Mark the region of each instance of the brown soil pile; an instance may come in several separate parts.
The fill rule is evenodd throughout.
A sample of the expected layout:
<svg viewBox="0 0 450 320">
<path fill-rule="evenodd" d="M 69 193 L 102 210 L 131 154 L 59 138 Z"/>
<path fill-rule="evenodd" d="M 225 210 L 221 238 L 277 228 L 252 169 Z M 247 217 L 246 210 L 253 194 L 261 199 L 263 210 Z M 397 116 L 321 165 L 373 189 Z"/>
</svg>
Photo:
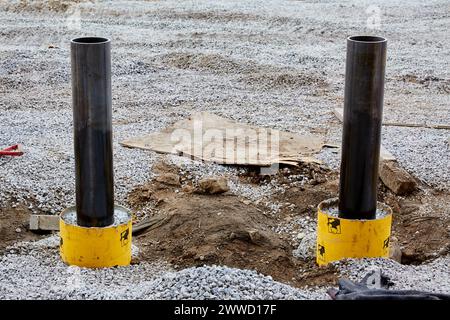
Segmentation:
<svg viewBox="0 0 450 320">
<path fill-rule="evenodd" d="M 152 259 L 162 258 L 181 268 L 206 264 L 217 264 L 240 268 L 254 269 L 277 280 L 297 286 L 328 284 L 335 282 L 336 278 L 333 268 L 319 268 L 313 260 L 306 261 L 294 258 L 291 254 L 296 245 L 292 240 L 292 235 L 287 232 L 277 233 L 272 230 L 276 227 L 292 225 L 293 218 L 308 216 L 315 220 L 317 204 L 324 200 L 338 195 L 338 173 L 316 164 L 311 164 L 296 168 L 285 168 L 280 170 L 274 176 L 263 176 L 250 170 L 240 177 L 241 183 L 260 184 L 274 179 L 286 188 L 285 192 L 274 195 L 271 201 L 285 204 L 277 215 L 267 214 L 267 208 L 259 204 L 227 193 L 215 195 L 201 193 L 198 188 L 185 178 L 179 176 L 177 168 L 161 163 L 152 168 L 159 176 L 154 180 L 133 190 L 129 196 L 129 202 L 134 209 L 141 209 L 150 203 L 154 204 L 156 214 L 149 219 L 149 228 L 136 238 L 142 250 L 142 259 Z M 450 240 L 448 229 L 449 221 L 439 214 L 439 208 L 432 208 L 434 203 L 440 203 L 446 208 L 450 204 L 442 203 L 449 200 L 448 195 L 432 195 L 419 192 L 406 197 L 397 197 L 380 184 L 379 199 L 392 207 L 394 211 L 393 235 L 398 239 L 397 244 L 402 255 L 401 262 L 407 264 L 418 264 L 443 254 L 448 251 Z M 307 179 L 300 186 L 297 182 Z"/>
<path fill-rule="evenodd" d="M 312 163 L 298 168 L 284 168 L 272 176 L 264 176 L 250 169 L 240 177 L 241 183 L 262 184 L 274 179 L 285 188 L 285 192 L 274 195 L 270 201 L 284 204 L 277 215 L 271 215 L 263 205 L 229 194 L 220 179 L 216 180 L 223 193 L 213 194 L 180 174 L 177 167 L 159 163 L 151 169 L 159 175 L 154 180 L 133 190 L 129 195 L 128 201 L 133 209 L 138 210 L 151 205 L 156 213 L 147 220 L 149 227 L 134 238 L 141 250 L 141 259 L 150 260 L 163 259 L 181 268 L 206 264 L 216 264 L 248 269 L 254 269 L 275 279 L 299 287 L 307 285 L 333 284 L 337 280 L 334 268 L 319 268 L 312 259 L 307 261 L 294 258 L 292 252 L 296 247 L 289 232 L 276 233 L 273 229 L 284 225 L 289 226 L 295 218 L 308 216 L 312 222 L 316 216 L 316 205 L 324 200 L 338 195 L 338 173 Z M 393 235 L 397 239 L 396 244 L 401 252 L 401 262 L 405 264 L 419 264 L 449 252 L 450 246 L 449 218 L 442 212 L 450 207 L 450 195 L 446 193 L 418 191 L 406 197 L 397 197 L 380 184 L 379 200 L 391 206 L 394 212 Z M 19 241 L 35 240 L 41 237 L 28 231 L 29 211 L 24 205 L 16 208 L 6 207 L 0 208 L 0 254 L 9 245 Z M 214 184 L 214 179 L 205 181 Z M 297 184 L 306 179 L 307 183 Z"/>
<path fill-rule="evenodd" d="M 152 201 L 157 207 L 157 214 L 150 218 L 151 226 L 136 238 L 141 249 L 142 259 L 162 258 L 180 267 L 186 267 L 207 264 L 216 264 L 248 269 L 254 269 L 275 279 L 298 286 L 309 284 L 324 284 L 336 281 L 332 268 L 317 268 L 312 261 L 303 261 L 293 258 L 292 253 L 293 248 L 289 243 L 286 235 L 280 235 L 271 229 L 280 223 L 276 218 L 264 213 L 264 208 L 251 204 L 236 196 L 228 194 L 214 195 L 200 194 L 191 186 L 178 187 L 172 184 L 164 183 L 166 174 L 162 174 L 160 177 L 132 191 L 128 200 L 136 209 Z M 174 169 L 167 168 L 169 177 L 173 174 Z M 306 274 L 299 271 L 303 269 L 314 270 Z"/>
<path fill-rule="evenodd" d="M 401 264 L 420 264 L 450 252 L 450 220 L 444 211 L 450 209 L 450 194 L 431 190 L 417 191 L 409 195 L 401 197 L 395 195 L 383 185 L 380 180 L 378 191 L 378 201 L 388 204 L 393 210 L 392 236 L 396 240 L 394 244 L 401 252 Z M 316 206 L 323 200 L 338 196 L 339 178 L 338 172 L 329 170 L 320 166 L 313 164 L 293 169 L 288 172 L 281 170 L 276 177 L 281 184 L 290 184 L 289 176 L 301 174 L 309 179 L 309 183 L 304 187 L 289 187 L 286 192 L 275 197 L 280 202 L 291 203 L 295 205 L 295 214 L 306 214 L 315 219 L 317 210 Z M 285 207 L 281 211 L 282 216 L 293 216 L 292 211 Z"/>
</svg>

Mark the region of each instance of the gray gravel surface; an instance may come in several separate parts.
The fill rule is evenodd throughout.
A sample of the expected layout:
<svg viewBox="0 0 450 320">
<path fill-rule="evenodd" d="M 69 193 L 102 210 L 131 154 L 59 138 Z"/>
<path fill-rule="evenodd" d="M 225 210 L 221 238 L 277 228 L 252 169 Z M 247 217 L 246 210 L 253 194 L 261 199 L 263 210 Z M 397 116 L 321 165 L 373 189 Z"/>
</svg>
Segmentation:
<svg viewBox="0 0 450 320">
<path fill-rule="evenodd" d="M 0 299 L 303 299 L 315 297 L 317 294 L 299 290 L 284 284 L 273 281 L 271 277 L 263 276 L 255 271 L 230 268 L 219 266 L 208 266 L 186 269 L 176 272 L 163 263 L 141 263 L 127 267 L 120 267 L 94 270 L 75 267 L 69 267 L 62 263 L 58 255 L 59 239 L 56 235 L 33 243 L 20 243 L 7 249 L 7 253 L 0 258 Z"/>
<path fill-rule="evenodd" d="M 39 241 L 19 243 L 8 248 L 5 255 L 0 257 L 0 299 L 329 299 L 325 291 L 330 287 L 308 287 L 297 289 L 275 281 L 252 270 L 243 270 L 219 266 L 206 266 L 186 269 L 176 272 L 163 262 L 143 262 L 129 266 L 103 269 L 85 269 L 72 266 L 68 267 L 60 260 L 58 252 L 59 236 L 53 236 Z M 438 292 L 450 292 L 450 256 L 445 256 L 419 266 L 401 265 L 391 260 L 377 259 L 351 260 L 335 263 L 342 277 L 346 277 L 359 282 L 370 270 L 380 270 L 394 281 L 394 289 L 413 289 Z"/>
<path fill-rule="evenodd" d="M 342 107 L 345 59 L 345 39 L 348 35 L 375 33 L 389 38 L 384 118 L 388 121 L 442 124 L 450 124 L 450 51 L 448 37 L 450 3 L 446 0 L 435 0 L 425 4 L 422 0 L 307 1 L 272 0 L 268 1 L 82 1 L 63 1 L 67 6 L 54 6 L 55 1 L 40 0 L 36 1 L 4 0 L 0 4 L 0 147 L 22 142 L 26 154 L 20 158 L 0 158 L 0 205 L 24 203 L 34 212 L 55 214 L 74 203 L 74 170 L 69 52 L 69 39 L 89 35 L 111 37 L 113 45 L 113 101 L 115 181 L 116 201 L 126 206 L 126 196 L 132 188 L 148 180 L 152 175 L 150 167 L 162 157 L 151 152 L 119 147 L 118 141 L 158 130 L 197 111 L 207 111 L 247 123 L 295 132 L 323 134 L 329 143 L 340 143 L 341 126 L 332 113 L 333 108 Z M 36 248 L 28 243 L 21 249 L 13 249 L 0 258 L 0 297 L 23 298 L 101 298 L 124 297 L 136 298 L 205 297 L 211 293 L 223 298 L 238 296 L 253 298 L 283 295 L 287 298 L 326 298 L 324 288 L 298 291 L 251 272 L 218 267 L 189 269 L 173 274 L 165 264 L 140 264 L 126 268 L 87 270 L 65 266 L 59 260 L 56 248 Z M 401 165 L 425 182 L 437 188 L 450 190 L 449 131 L 430 129 L 384 127 L 382 143 L 398 158 Z M 433 263 L 417 267 L 379 261 L 377 265 L 391 268 L 394 276 L 402 279 L 397 286 L 408 288 L 416 281 L 430 286 L 448 286 L 448 256 Z M 204 176 L 227 175 L 231 191 L 256 202 L 279 190 L 277 185 L 254 187 L 243 186 L 236 178 L 237 170 L 212 164 L 206 165 L 170 156 L 171 161 L 184 161 L 184 169 L 198 179 Z M 189 292 L 190 282 L 196 276 L 224 291 Z M 339 151 L 327 148 L 319 157 L 336 169 L 339 165 Z M 379 8 L 381 21 L 377 30 L 367 28 L 368 8 Z M 356 263 L 341 267 L 353 276 L 363 276 L 365 265 Z M 257 284 L 264 290 L 252 291 L 248 284 Z M 90 285 L 79 287 L 77 282 L 80 277 Z M 225 273 L 232 279 L 226 284 L 221 279 Z M 178 291 L 169 289 L 167 284 L 178 284 Z M 280 204 L 268 204 L 275 213 Z M 312 222 L 303 233 L 313 232 Z M 67 281 L 75 281 L 75 289 L 67 285 Z"/>
<path fill-rule="evenodd" d="M 323 131 L 330 142 L 340 140 L 340 126 L 331 112 L 334 107 L 342 105 L 345 58 L 345 38 L 351 34 L 376 33 L 389 38 L 385 116 L 386 120 L 448 124 L 450 120 L 449 101 L 449 51 L 447 38 L 449 2 L 440 0 L 424 5 L 422 1 L 349 1 L 339 4 L 335 1 L 311 2 L 279 0 L 265 1 L 129 1 L 63 1 L 73 6 L 54 8 L 54 1 L 27 1 L 9 0 L 0 2 L 0 18 L 2 29 L 0 36 L 0 122 L 6 124 L 0 127 L 0 146 L 23 142 L 26 155 L 13 159 L 0 159 L 0 202 L 26 202 L 34 212 L 57 213 L 74 202 L 74 193 L 69 48 L 68 39 L 85 35 L 109 36 L 113 42 L 113 108 L 116 200 L 124 205 L 128 190 L 151 177 L 150 167 L 157 159 L 155 153 L 119 147 L 118 140 L 158 130 L 196 111 L 207 111 L 256 125 L 303 133 Z M 450 161 L 447 130 L 385 127 L 383 131 L 383 144 L 397 157 L 402 165 L 424 181 L 436 187 L 448 189 Z M 381 17 L 379 31 L 367 28 L 368 8 L 372 5 L 379 6 Z M 327 150 L 320 157 L 337 168 L 340 153 Z M 249 190 L 251 197 L 258 198 L 258 190 Z M 232 185 L 232 191 L 239 192 L 240 188 Z"/>
<path fill-rule="evenodd" d="M 448 255 L 439 258 L 431 262 L 417 266 L 409 265 L 403 265 L 388 259 L 366 259 L 358 260 L 352 259 L 336 263 L 335 264 L 340 271 L 342 276 L 355 281 L 360 281 L 370 270 L 379 271 L 389 277 L 394 284 L 392 288 L 397 290 L 410 289 L 434 292 L 439 293 L 450 293 L 450 256 Z"/>
</svg>

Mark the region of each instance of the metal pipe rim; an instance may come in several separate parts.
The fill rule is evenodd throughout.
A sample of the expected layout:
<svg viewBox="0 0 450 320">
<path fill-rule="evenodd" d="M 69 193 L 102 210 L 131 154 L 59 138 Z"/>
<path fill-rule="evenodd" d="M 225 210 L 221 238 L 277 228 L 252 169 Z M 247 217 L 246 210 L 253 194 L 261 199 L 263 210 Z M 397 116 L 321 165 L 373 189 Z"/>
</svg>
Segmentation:
<svg viewBox="0 0 450 320">
<path fill-rule="evenodd" d="M 327 209 L 332 208 L 338 208 L 339 204 L 339 198 L 336 197 L 324 200 L 318 204 L 317 209 L 318 212 L 322 212 L 331 217 L 339 219 L 343 221 L 372 221 L 377 220 L 384 219 L 388 216 L 393 216 L 393 209 L 384 203 L 377 201 L 376 211 L 376 215 L 375 219 L 368 219 L 362 218 L 364 219 L 343 218 L 337 215 L 335 216 L 327 212 Z"/>
<path fill-rule="evenodd" d="M 71 40 L 71 44 L 72 43 L 83 45 L 83 44 L 88 45 L 103 44 L 112 42 L 111 41 L 111 40 L 107 38 L 101 37 L 78 37 L 80 38 L 75 38 Z"/>
<path fill-rule="evenodd" d="M 371 36 L 364 35 L 360 36 L 351 36 L 346 39 L 350 42 L 366 43 L 368 44 L 375 43 L 382 43 L 387 42 L 387 39 L 383 37 L 377 36 Z"/>
</svg>

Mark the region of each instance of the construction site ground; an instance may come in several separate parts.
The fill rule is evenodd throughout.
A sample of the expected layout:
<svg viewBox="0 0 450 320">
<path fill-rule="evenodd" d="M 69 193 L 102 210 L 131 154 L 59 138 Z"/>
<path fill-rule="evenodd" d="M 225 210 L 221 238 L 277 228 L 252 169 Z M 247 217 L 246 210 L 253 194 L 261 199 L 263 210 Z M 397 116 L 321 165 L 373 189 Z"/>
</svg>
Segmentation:
<svg viewBox="0 0 450 320">
<path fill-rule="evenodd" d="M 327 299 L 326 290 L 335 286 L 341 276 L 358 281 L 371 270 L 380 270 L 390 277 L 396 289 L 414 289 L 449 293 L 450 286 L 450 130 L 429 127 L 450 125 L 450 56 L 448 38 L 450 4 L 443 0 L 424 5 L 422 1 L 377 1 L 381 19 L 377 30 L 368 28 L 367 21 L 372 1 L 251 1 L 24 1 L 2 0 L 0 9 L 0 147 L 20 143 L 25 147 L 22 157 L 0 157 L 0 299 L 92 299 L 198 299 L 211 298 L 234 299 Z M 378 199 L 393 208 L 392 259 L 347 260 L 319 268 L 315 262 L 316 210 L 321 201 L 338 196 L 340 149 L 326 148 L 316 157 L 324 163 L 280 167 L 271 175 L 261 175 L 258 167 L 222 165 L 120 146 L 119 141 L 160 130 L 198 111 L 205 111 L 251 125 L 323 137 L 328 144 L 340 145 L 342 125 L 332 111 L 343 106 L 346 36 L 374 33 L 388 38 L 384 116 L 386 122 L 421 124 L 413 127 L 382 126 L 382 144 L 415 179 L 418 186 L 414 192 L 399 197 L 379 181 Z M 132 266 L 95 270 L 67 266 L 60 260 L 58 233 L 28 231 L 30 214 L 57 214 L 75 203 L 75 194 L 69 39 L 93 35 L 111 38 L 115 185 L 115 202 L 132 210 L 136 223 L 151 221 L 151 226 L 134 236 Z M 213 195 L 198 188 L 200 180 L 225 178 L 229 189 Z"/>
</svg>

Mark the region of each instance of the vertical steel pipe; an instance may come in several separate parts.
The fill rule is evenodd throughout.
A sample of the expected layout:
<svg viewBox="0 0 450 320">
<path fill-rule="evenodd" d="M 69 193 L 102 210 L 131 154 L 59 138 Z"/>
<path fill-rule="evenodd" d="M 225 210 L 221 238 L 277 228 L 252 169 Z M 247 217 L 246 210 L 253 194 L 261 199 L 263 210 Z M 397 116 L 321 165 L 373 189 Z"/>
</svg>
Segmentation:
<svg viewBox="0 0 450 320">
<path fill-rule="evenodd" d="M 347 38 L 347 49 L 345 87 L 343 133 L 340 178 L 339 209 L 339 216 L 348 219 L 374 219 L 376 216 L 378 172 L 382 118 L 387 40 L 381 37 L 365 36 L 355 36 Z"/>
<path fill-rule="evenodd" d="M 104 227 L 112 224 L 114 219 L 113 161 L 112 152 L 111 64 L 110 45 L 110 39 L 92 37 L 72 39 L 71 46 L 72 88 L 74 132 L 74 140 L 76 183 L 76 199 L 77 221 L 78 225 L 86 227 Z"/>
</svg>

